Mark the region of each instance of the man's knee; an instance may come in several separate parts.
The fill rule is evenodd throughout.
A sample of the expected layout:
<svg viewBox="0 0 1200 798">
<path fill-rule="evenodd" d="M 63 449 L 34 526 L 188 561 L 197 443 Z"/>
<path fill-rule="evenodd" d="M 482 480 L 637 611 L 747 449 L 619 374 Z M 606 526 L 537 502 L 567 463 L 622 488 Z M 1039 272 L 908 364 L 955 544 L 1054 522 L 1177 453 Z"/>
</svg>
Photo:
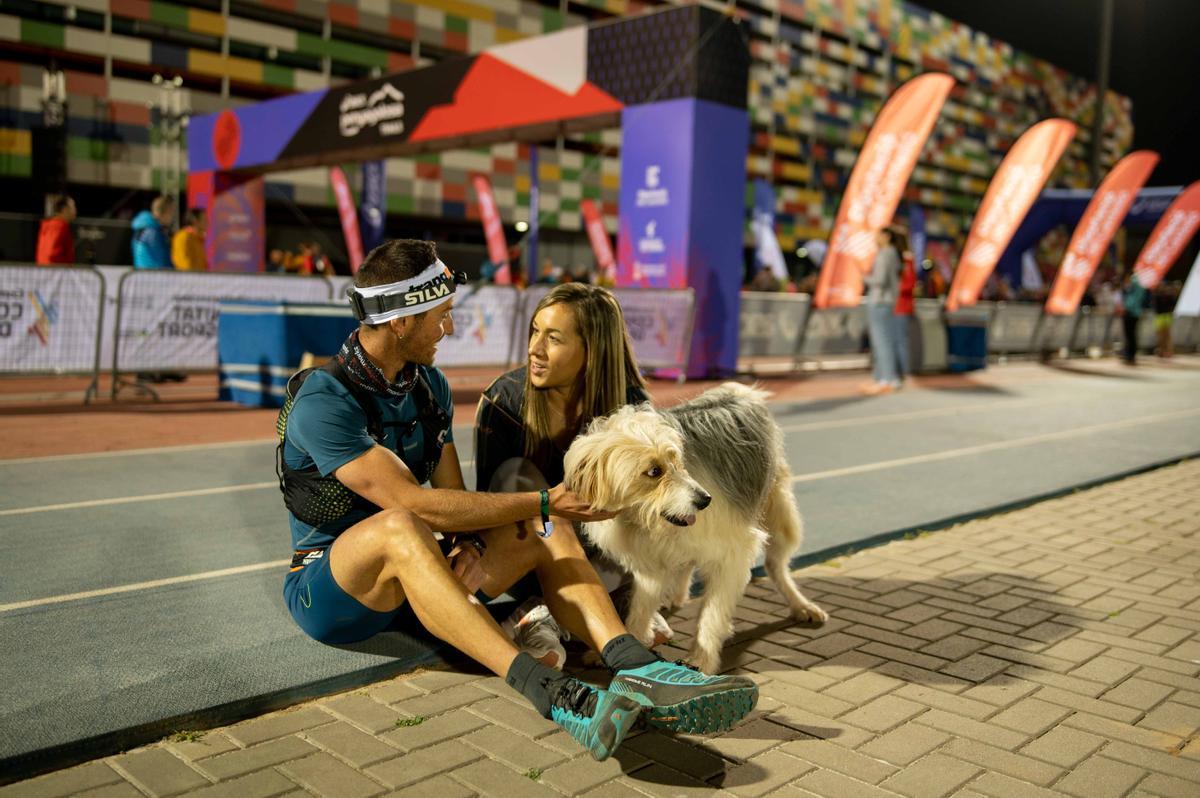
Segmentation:
<svg viewBox="0 0 1200 798">
<path fill-rule="evenodd" d="M 372 517 L 364 530 L 364 543 L 389 555 L 403 557 L 407 556 L 415 549 L 425 549 L 434 543 L 432 530 L 418 515 L 401 508 L 383 510 Z"/>
</svg>

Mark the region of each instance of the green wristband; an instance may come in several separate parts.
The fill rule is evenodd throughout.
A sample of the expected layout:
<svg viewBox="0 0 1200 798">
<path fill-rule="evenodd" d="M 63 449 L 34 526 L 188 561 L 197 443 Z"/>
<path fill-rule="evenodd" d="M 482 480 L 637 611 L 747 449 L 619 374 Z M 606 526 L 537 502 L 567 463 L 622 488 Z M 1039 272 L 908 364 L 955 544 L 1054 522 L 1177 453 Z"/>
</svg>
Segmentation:
<svg viewBox="0 0 1200 798">
<path fill-rule="evenodd" d="M 541 515 L 542 531 L 537 533 L 541 538 L 549 538 L 553 532 L 553 524 L 550 519 L 549 513 L 550 509 L 549 494 L 548 489 L 540 489 L 539 494 L 541 505 L 540 509 Z"/>
</svg>

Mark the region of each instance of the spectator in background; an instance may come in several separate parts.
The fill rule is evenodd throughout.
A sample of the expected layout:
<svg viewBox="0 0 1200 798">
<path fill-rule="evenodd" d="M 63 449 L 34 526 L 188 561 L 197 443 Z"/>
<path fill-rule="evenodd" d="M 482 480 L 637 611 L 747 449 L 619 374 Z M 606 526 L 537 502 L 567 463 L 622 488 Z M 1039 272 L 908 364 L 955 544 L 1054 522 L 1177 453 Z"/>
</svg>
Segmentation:
<svg viewBox="0 0 1200 798">
<path fill-rule="evenodd" d="M 1135 365 L 1137 349 L 1137 330 L 1142 315 L 1148 303 L 1149 297 L 1148 293 L 1138 280 L 1131 273 L 1126 275 L 1123 285 L 1123 292 L 1122 319 L 1124 342 L 1123 360 L 1126 365 Z"/>
<path fill-rule="evenodd" d="M 288 256 L 282 249 L 276 248 L 270 250 L 266 267 L 266 271 L 272 273 L 281 273 L 287 271 Z"/>
<path fill-rule="evenodd" d="M 878 251 L 871 269 L 864 282 L 868 292 L 866 298 L 868 330 L 873 366 L 873 382 L 863 387 L 861 392 L 871 395 L 890 393 L 899 386 L 894 338 L 894 316 L 893 311 L 897 298 L 898 279 L 901 266 L 900 256 L 896 248 L 896 232 L 889 227 L 877 232 Z"/>
<path fill-rule="evenodd" d="M 902 231 L 896 230 L 897 249 L 901 252 L 902 264 L 898 285 L 897 297 L 893 310 L 894 331 L 893 336 L 896 351 L 898 379 L 901 383 L 911 375 L 911 358 L 909 342 L 909 334 L 914 308 L 914 296 L 917 280 L 914 256 L 909 249 L 907 240 Z"/>
<path fill-rule="evenodd" d="M 175 269 L 182 271 L 207 271 L 207 263 L 205 246 L 206 212 L 201 208 L 194 208 L 189 210 L 185 218 L 186 225 L 176 233 L 172 241 L 172 259 Z"/>
<path fill-rule="evenodd" d="M 132 244 L 134 267 L 138 269 L 171 269 L 170 249 L 168 243 L 168 232 L 173 221 L 175 208 L 173 198 L 161 194 L 153 200 L 149 210 L 144 210 L 134 217 L 132 224 L 133 234 Z"/>
<path fill-rule="evenodd" d="M 36 253 L 36 264 L 43 265 L 75 264 L 74 238 L 70 226 L 76 216 L 76 207 L 73 199 L 66 195 L 58 195 L 51 203 L 51 216 L 42 220 L 39 230 Z"/>
<path fill-rule="evenodd" d="M 555 266 L 550 258 L 546 258 L 543 262 L 540 269 L 536 284 L 548 284 L 553 285 L 560 283 L 561 270 Z"/>
</svg>

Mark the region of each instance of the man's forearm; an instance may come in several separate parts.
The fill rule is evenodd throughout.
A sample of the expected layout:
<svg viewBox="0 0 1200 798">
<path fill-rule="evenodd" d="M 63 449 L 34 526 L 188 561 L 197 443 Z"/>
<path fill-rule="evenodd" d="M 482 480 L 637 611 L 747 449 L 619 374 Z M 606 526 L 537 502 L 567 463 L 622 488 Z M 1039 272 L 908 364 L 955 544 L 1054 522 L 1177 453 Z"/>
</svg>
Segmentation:
<svg viewBox="0 0 1200 798">
<path fill-rule="evenodd" d="M 406 509 L 420 517 L 436 531 L 464 531 L 486 529 L 538 516 L 540 512 L 540 496 L 536 493 L 485 493 L 427 488 L 418 487 L 399 496 L 391 506 Z"/>
</svg>

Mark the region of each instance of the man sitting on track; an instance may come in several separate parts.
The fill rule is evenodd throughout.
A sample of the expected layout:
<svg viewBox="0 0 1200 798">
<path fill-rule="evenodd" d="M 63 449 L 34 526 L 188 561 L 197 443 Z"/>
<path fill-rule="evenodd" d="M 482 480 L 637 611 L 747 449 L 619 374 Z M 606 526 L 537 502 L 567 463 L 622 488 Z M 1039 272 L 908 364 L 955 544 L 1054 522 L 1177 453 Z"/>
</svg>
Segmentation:
<svg viewBox="0 0 1200 798">
<path fill-rule="evenodd" d="M 543 716 L 553 719 L 600 760 L 612 753 L 640 714 L 657 727 L 692 732 L 722 731 L 739 722 L 758 697 L 755 683 L 742 677 L 710 677 L 679 664 L 665 663 L 627 633 L 569 523 L 552 524 L 551 516 L 580 522 L 608 518 L 614 513 L 593 509 L 561 485 L 538 492 L 503 494 L 467 493 L 451 432 L 452 401 L 445 376 L 432 365 L 439 340 L 453 331 L 451 313 L 456 285 L 466 281 L 441 263 L 431 242 L 394 239 L 370 252 L 357 274 L 351 300 L 360 325 L 329 364 L 308 374 L 279 419 L 282 439 L 279 463 L 296 555 L 283 592 L 296 623 L 315 640 L 338 644 L 362 640 L 388 628 L 431 633 L 484 665 L 526 696 Z M 517 650 L 479 601 L 500 595 L 530 570 L 535 572 L 554 618 L 596 650 L 615 675 L 606 691 L 564 675 Z"/>
</svg>

